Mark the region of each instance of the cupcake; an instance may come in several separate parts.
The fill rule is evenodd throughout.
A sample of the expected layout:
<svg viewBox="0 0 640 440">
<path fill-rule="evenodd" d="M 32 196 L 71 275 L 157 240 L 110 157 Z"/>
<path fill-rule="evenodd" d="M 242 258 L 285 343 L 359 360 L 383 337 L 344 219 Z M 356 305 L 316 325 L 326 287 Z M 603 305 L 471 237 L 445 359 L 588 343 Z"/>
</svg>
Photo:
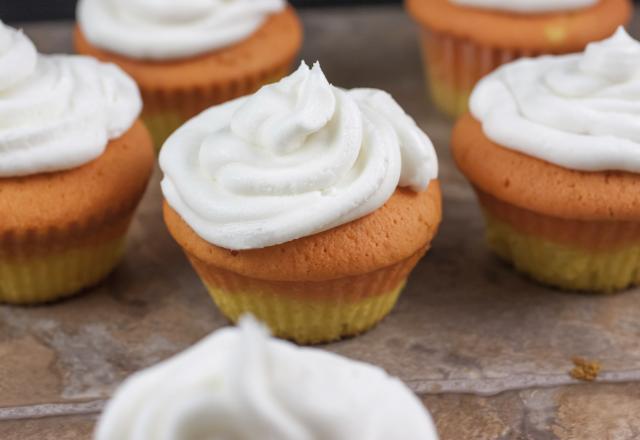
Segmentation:
<svg viewBox="0 0 640 440">
<path fill-rule="evenodd" d="M 268 338 L 267 330 L 248 317 L 242 320 L 239 328 L 227 328 L 217 331 L 183 352 L 148 369 L 134 374 L 122 384 L 106 407 L 97 425 L 94 440 L 164 439 L 169 440 L 202 439 L 269 440 L 392 440 L 437 440 L 437 434 L 430 416 L 416 396 L 398 379 L 391 377 L 380 368 L 317 349 L 298 347 L 288 342 Z"/>
<path fill-rule="evenodd" d="M 590 44 L 584 53 L 522 60 L 504 66 L 482 80 L 471 95 L 471 112 L 460 119 L 454 130 L 452 143 L 454 157 L 460 169 L 474 186 L 486 217 L 489 246 L 499 255 L 524 273 L 543 283 L 564 289 L 610 293 L 640 282 L 640 100 L 640 45 L 621 28 L 614 36 L 601 42 Z"/>
<path fill-rule="evenodd" d="M 122 256 L 125 234 L 135 209 L 146 187 L 154 161 L 151 139 L 143 124 L 137 120 L 142 104 L 135 82 L 116 66 L 102 63 L 88 57 L 38 54 L 30 40 L 21 32 L 0 23 L 0 220 L 0 302 L 29 304 L 49 301 L 73 294 L 100 281 L 112 270 Z"/>
<path fill-rule="evenodd" d="M 529 57 L 547 54 L 564 54 L 582 51 L 589 42 L 601 40 L 611 35 L 619 25 L 626 24 L 630 19 L 632 12 L 632 0 L 406 0 L 406 7 L 421 29 L 422 48 L 428 85 L 435 105 L 446 114 L 456 117 L 466 112 L 470 92 L 478 80 L 499 66 L 520 57 Z"/>
<path fill-rule="evenodd" d="M 74 37 L 76 51 L 118 65 L 136 80 L 141 91 L 144 103 L 143 118 L 150 130 L 157 148 L 161 146 L 167 136 L 188 119 L 209 107 L 254 92 L 263 85 L 278 80 L 289 73 L 302 41 L 302 28 L 296 13 L 284 0 L 185 0 L 179 1 L 133 0 L 80 0 L 77 9 L 78 24 Z"/>
<path fill-rule="evenodd" d="M 303 63 L 294 74 L 251 95 L 207 110 L 176 131 L 163 147 L 159 162 L 163 171 L 164 217 L 171 235 L 181 245 L 220 309 L 232 322 L 248 311 L 269 325 L 275 335 L 304 343 L 318 343 L 364 332 L 390 312 L 413 267 L 427 250 L 441 220 L 441 198 L 437 175 L 437 158 L 429 138 L 386 92 L 370 89 L 343 90 L 329 84 L 317 63 L 311 70 Z"/>
</svg>

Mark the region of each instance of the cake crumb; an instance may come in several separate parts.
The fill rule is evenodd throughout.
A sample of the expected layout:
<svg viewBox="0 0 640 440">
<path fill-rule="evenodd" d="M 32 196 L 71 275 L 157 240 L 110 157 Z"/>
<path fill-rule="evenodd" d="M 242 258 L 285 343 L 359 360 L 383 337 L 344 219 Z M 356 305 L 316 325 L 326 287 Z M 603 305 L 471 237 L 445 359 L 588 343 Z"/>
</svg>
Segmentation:
<svg viewBox="0 0 640 440">
<path fill-rule="evenodd" d="M 577 380 L 588 381 L 593 381 L 597 378 L 599 373 L 600 373 L 601 367 L 600 363 L 596 361 L 590 361 L 580 357 L 573 357 L 572 360 L 575 366 L 570 372 L 570 376 Z"/>
</svg>

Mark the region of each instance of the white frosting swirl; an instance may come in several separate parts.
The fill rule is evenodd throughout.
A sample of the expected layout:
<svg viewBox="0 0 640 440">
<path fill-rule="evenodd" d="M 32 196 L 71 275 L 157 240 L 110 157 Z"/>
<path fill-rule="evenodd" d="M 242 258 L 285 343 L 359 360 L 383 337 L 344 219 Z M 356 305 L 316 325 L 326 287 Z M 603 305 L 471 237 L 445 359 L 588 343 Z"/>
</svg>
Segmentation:
<svg viewBox="0 0 640 440">
<path fill-rule="evenodd" d="M 303 63 L 295 73 L 275 84 L 264 87 L 254 95 L 214 107 L 198 116 L 177 131 L 165 144 L 160 154 L 160 165 L 165 174 L 162 187 L 165 198 L 198 235 L 213 244 L 230 249 L 262 248 L 321 232 L 364 216 L 381 207 L 391 196 L 398 185 L 422 191 L 437 174 L 437 159 L 431 141 L 387 93 L 370 89 L 341 90 L 328 83 L 317 63 L 311 70 Z"/>
<path fill-rule="evenodd" d="M 37 52 L 33 44 L 22 32 L 6 26 L 0 20 L 0 94 L 22 81 L 32 73 L 35 69 L 37 61 Z"/>
<path fill-rule="evenodd" d="M 135 82 L 114 65 L 102 64 L 93 59 L 85 57 L 56 55 L 52 56 L 39 55 L 33 45 L 23 33 L 0 23 L 0 177 L 19 176 L 74 168 L 95 159 L 102 154 L 109 140 L 119 136 L 131 127 L 141 110 L 141 100 Z"/>
<path fill-rule="evenodd" d="M 501 10 L 503 11 L 523 13 L 539 13 L 587 8 L 596 4 L 599 0 L 449 0 L 454 3 L 463 6 L 468 6 L 477 8 Z"/>
<path fill-rule="evenodd" d="M 130 377 L 117 391 L 107 406 L 96 430 L 95 440 L 194 440 L 198 439 L 271 440 L 437 440 L 437 435 L 430 417 L 420 402 L 400 380 L 390 377 L 380 368 L 347 359 L 318 349 L 300 348 L 288 342 L 268 338 L 267 330 L 245 317 L 238 328 L 221 329 L 177 356 Z"/>
<path fill-rule="evenodd" d="M 128 57 L 144 59 L 174 59 L 196 55 L 226 47 L 245 39 L 255 32 L 270 15 L 282 11 L 286 6 L 286 0 L 80 0 L 77 9 L 77 19 L 85 37 L 96 46 Z"/>
<path fill-rule="evenodd" d="M 640 173 L 640 44 L 620 28 L 613 37 L 598 43 L 591 43 L 584 53 L 564 56 L 547 56 L 535 59 L 524 59 L 504 66 L 483 79 L 474 90 L 470 104 L 472 114 L 480 121 L 487 137 L 500 145 L 569 169 L 588 171 L 617 170 Z"/>
</svg>

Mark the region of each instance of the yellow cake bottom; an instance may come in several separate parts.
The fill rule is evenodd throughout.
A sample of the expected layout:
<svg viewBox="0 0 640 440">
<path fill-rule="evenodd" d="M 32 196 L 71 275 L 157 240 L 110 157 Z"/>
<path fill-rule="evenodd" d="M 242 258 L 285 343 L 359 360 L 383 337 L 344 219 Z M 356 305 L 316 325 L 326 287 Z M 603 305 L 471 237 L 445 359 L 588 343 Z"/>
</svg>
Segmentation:
<svg viewBox="0 0 640 440">
<path fill-rule="evenodd" d="M 115 267 L 123 255 L 125 238 L 121 237 L 108 242 L 88 247 L 71 249 L 58 254 L 22 258 L 16 261 L 0 259 L 0 302 L 16 304 L 33 304 L 51 301 L 75 294 L 81 290 L 96 284 L 108 275 Z"/>
<path fill-rule="evenodd" d="M 300 299 L 272 293 L 254 292 L 229 292 L 211 285 L 207 285 L 210 294 L 222 313 L 233 322 L 237 322 L 242 315 L 250 313 L 269 326 L 275 336 L 296 341 L 301 344 L 314 344 L 333 341 L 344 337 L 353 336 L 364 332 L 372 327 L 385 317 L 393 308 L 405 284 L 404 280 L 401 285 L 387 293 L 360 299 L 343 301 L 334 298 L 326 300 L 315 298 Z"/>
<path fill-rule="evenodd" d="M 468 105 L 470 94 L 470 90 L 458 90 L 451 85 L 447 84 L 443 81 L 439 80 L 432 75 L 426 80 L 429 87 L 434 105 L 443 113 L 452 118 L 456 118 L 464 114 L 468 109 Z"/>
<path fill-rule="evenodd" d="M 176 130 L 187 121 L 179 113 L 168 110 L 166 111 L 160 111 L 149 114 L 143 114 L 143 120 L 152 137 L 156 152 L 158 152 L 168 137 Z"/>
<path fill-rule="evenodd" d="M 485 213 L 487 224 L 487 238 L 489 246 L 496 254 L 514 265 L 516 269 L 542 283 L 568 290 L 610 293 L 627 288 L 632 285 L 640 283 L 640 243 L 608 251 L 590 251 L 572 247 L 529 235 L 522 234 L 509 225 L 496 219 Z"/>
</svg>

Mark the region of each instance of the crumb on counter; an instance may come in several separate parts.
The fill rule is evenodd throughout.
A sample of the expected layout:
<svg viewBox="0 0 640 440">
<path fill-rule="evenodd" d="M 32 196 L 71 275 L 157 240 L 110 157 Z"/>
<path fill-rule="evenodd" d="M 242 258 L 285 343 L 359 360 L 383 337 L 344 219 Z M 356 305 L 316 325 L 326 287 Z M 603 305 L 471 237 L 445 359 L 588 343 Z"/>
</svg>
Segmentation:
<svg viewBox="0 0 640 440">
<path fill-rule="evenodd" d="M 574 368 L 569 372 L 570 376 L 577 380 L 588 381 L 594 381 L 597 377 L 601 370 L 601 366 L 599 362 L 595 361 L 590 361 L 580 357 L 573 357 L 572 361 L 574 364 Z"/>
</svg>

